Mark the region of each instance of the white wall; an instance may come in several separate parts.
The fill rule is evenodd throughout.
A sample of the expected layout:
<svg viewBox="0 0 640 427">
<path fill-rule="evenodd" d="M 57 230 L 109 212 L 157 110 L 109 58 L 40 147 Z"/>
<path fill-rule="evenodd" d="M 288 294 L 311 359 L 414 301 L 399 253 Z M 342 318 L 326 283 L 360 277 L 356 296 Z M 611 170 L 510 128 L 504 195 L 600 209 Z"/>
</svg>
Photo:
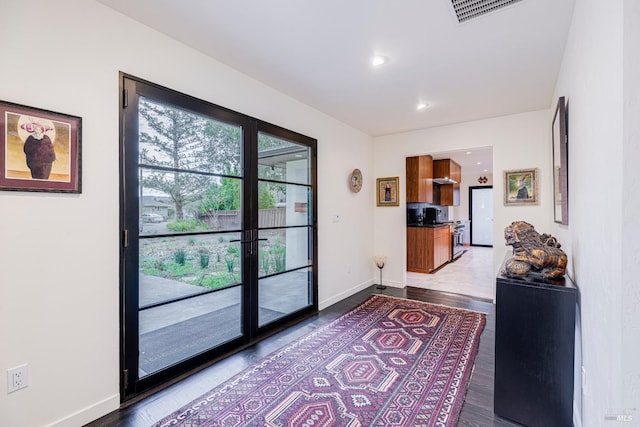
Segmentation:
<svg viewBox="0 0 640 427">
<path fill-rule="evenodd" d="M 638 168 L 638 118 L 640 114 L 638 91 L 640 40 L 637 24 L 640 17 L 638 2 L 619 0 L 603 2 L 598 0 L 581 0 L 576 2 L 573 19 L 557 84 L 553 104 L 560 95 L 568 100 L 569 132 L 569 227 L 554 225 L 554 233 L 562 243 L 570 259 L 569 270 L 579 287 L 581 295 L 581 345 L 576 370 L 579 376 L 581 365 L 586 369 L 586 388 L 581 390 L 577 380 L 576 419 L 578 425 L 597 426 L 605 424 L 605 416 L 632 415 L 634 420 L 630 425 L 640 425 L 640 414 L 631 410 L 640 407 L 640 372 L 637 362 L 640 346 L 639 332 L 640 315 L 638 310 L 640 299 L 637 283 L 637 269 L 640 260 L 638 211 L 640 206 Z"/>
<path fill-rule="evenodd" d="M 462 174 L 462 179 L 460 187 L 460 202 L 459 206 L 450 207 L 450 219 L 455 220 L 469 220 L 469 187 L 486 186 L 490 186 L 494 185 L 493 180 L 493 175 L 490 171 L 486 173 Z M 488 180 L 484 183 L 479 183 L 478 180 L 480 177 L 484 177 Z M 498 189 L 502 192 L 502 186 Z"/>
<path fill-rule="evenodd" d="M 0 387 L 0 426 L 81 425 L 119 407 L 119 268 L 118 71 L 122 71 L 250 115 L 318 139 L 319 199 L 319 256 L 320 304 L 321 308 L 372 283 L 374 268 L 371 258 L 373 243 L 373 158 L 370 137 L 190 49 L 95 2 L 84 0 L 32 0 L 3 2 L 0 17 L 0 47 L 3 60 L 0 69 L 0 97 L 4 100 L 83 117 L 83 194 L 73 195 L 0 192 L 0 372 L 27 362 L 30 367 L 30 386 L 7 396 L 3 380 Z M 348 190 L 348 174 L 357 166 L 368 180 L 358 195 Z M 331 222 L 332 213 L 341 213 L 341 223 Z"/>
<path fill-rule="evenodd" d="M 548 110 L 532 112 L 433 128 L 374 138 L 374 169 L 377 177 L 400 176 L 401 195 L 399 208 L 381 207 L 375 208 L 374 221 L 375 227 L 374 238 L 375 252 L 388 255 L 388 263 L 384 273 L 386 277 L 385 284 L 404 287 L 406 272 L 406 235 L 405 158 L 409 156 L 493 146 L 493 176 L 501 176 L 504 170 L 539 168 L 539 184 L 546 189 L 550 184 L 550 123 Z M 503 206 L 502 187 L 496 184 L 494 194 L 494 270 L 497 272 L 505 254 L 512 249 L 504 246 L 503 229 L 513 221 L 524 220 L 534 225 L 539 232 L 547 232 L 553 219 L 549 214 L 552 204 L 550 191 L 540 191 L 540 203 L 536 206 Z"/>
<path fill-rule="evenodd" d="M 640 173 L 638 173 L 638 162 L 640 156 L 640 65 L 640 4 L 637 0 L 624 0 L 623 44 L 624 48 L 623 73 L 624 102 L 623 115 L 623 182 L 622 233 L 624 237 L 631 236 L 636 237 L 623 239 L 621 264 L 622 268 L 622 350 L 622 408 L 635 408 L 634 417 L 636 424 L 640 426 L 640 366 L 637 361 L 640 350 L 640 286 L 638 286 L 638 267 L 640 263 L 640 199 L 638 190 L 640 186 Z"/>
</svg>

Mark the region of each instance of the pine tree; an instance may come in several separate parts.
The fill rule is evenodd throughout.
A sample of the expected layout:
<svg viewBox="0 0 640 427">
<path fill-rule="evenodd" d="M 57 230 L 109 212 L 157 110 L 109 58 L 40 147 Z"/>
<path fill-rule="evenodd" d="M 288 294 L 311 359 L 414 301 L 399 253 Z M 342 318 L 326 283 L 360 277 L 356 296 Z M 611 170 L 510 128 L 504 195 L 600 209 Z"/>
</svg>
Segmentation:
<svg viewBox="0 0 640 427">
<path fill-rule="evenodd" d="M 214 218 L 219 211 L 240 209 L 240 188 L 243 168 L 241 161 L 243 131 L 241 126 L 229 124 L 174 107 L 161 104 L 142 98 L 139 105 L 140 129 L 139 133 L 141 178 L 143 188 L 153 189 L 170 196 L 175 205 L 177 221 L 184 219 L 186 206 L 193 204 L 194 214 Z M 260 210 L 275 207 L 277 194 L 286 195 L 286 185 L 267 181 L 261 183 L 258 189 L 258 203 Z M 259 134 L 258 152 L 294 145 L 290 142 L 265 134 Z M 271 180 L 285 180 L 285 170 L 279 167 L 259 165 L 259 178 Z M 223 178 L 207 176 L 196 172 L 211 173 L 232 176 Z"/>
<path fill-rule="evenodd" d="M 206 149 L 206 138 L 204 132 L 207 120 L 199 115 L 172 107 L 162 105 L 143 99 L 140 103 L 140 133 L 139 137 L 140 149 L 140 164 L 143 169 L 142 182 L 143 187 L 154 189 L 169 195 L 175 204 L 177 221 L 184 219 L 184 209 L 187 204 L 198 199 L 203 190 L 207 186 L 208 180 L 206 176 L 190 173 L 184 171 L 208 171 L 204 154 Z M 158 166 L 172 169 L 172 171 L 160 171 L 144 166 Z"/>
</svg>

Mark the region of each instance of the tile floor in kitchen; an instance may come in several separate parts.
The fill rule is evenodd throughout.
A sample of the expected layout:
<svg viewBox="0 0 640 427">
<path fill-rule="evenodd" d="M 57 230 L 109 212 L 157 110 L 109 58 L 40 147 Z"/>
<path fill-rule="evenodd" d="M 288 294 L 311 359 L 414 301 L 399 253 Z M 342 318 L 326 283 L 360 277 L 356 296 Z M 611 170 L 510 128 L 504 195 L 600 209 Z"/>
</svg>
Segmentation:
<svg viewBox="0 0 640 427">
<path fill-rule="evenodd" d="M 466 252 L 456 260 L 445 265 L 438 270 L 430 274 L 407 272 L 407 286 L 465 295 L 476 297 L 493 301 L 495 293 L 495 279 L 493 269 L 493 248 L 488 247 L 466 246 Z"/>
</svg>

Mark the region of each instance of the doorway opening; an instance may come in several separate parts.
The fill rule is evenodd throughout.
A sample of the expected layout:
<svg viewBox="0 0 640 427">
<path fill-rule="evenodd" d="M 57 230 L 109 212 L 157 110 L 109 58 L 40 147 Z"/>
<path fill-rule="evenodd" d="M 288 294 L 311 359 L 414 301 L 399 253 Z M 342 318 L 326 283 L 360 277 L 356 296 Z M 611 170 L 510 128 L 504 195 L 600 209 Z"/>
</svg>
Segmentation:
<svg viewBox="0 0 640 427">
<path fill-rule="evenodd" d="M 417 206 L 407 203 L 407 224 L 416 224 L 414 212 L 421 213 L 420 207 L 424 213 L 434 209 L 439 213 L 437 222 L 452 222 L 453 234 L 451 241 L 461 242 L 464 250 L 456 252 L 453 244 L 450 261 L 428 274 L 416 271 L 406 271 L 406 285 L 465 295 L 493 302 L 495 291 L 493 272 L 493 249 L 489 246 L 479 246 L 471 243 L 471 231 L 474 222 L 471 211 L 471 186 L 493 186 L 493 147 L 471 148 L 445 152 L 423 153 L 431 156 L 434 162 L 433 173 L 435 174 L 435 162 L 450 159 L 461 166 L 461 181 L 454 188 L 454 193 L 459 187 L 459 198 L 453 198 L 453 204 L 439 203 L 435 195 L 433 203 Z M 430 248 L 412 247 L 413 240 L 409 239 L 409 227 L 407 227 L 407 258 L 419 256 L 422 249 L 428 256 Z M 442 181 L 439 185 L 449 185 Z M 489 204 L 493 207 L 493 200 Z M 439 193 L 434 190 L 434 195 Z"/>
</svg>

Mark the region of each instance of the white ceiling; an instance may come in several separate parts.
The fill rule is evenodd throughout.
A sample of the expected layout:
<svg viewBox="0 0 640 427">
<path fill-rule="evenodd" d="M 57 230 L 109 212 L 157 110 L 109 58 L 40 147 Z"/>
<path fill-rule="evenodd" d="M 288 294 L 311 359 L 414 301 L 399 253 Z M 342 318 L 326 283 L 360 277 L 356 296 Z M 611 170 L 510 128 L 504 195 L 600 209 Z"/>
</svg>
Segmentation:
<svg viewBox="0 0 640 427">
<path fill-rule="evenodd" d="M 456 20 L 450 0 L 267 0 L 98 0 L 103 3 L 343 122 L 374 136 L 541 109 L 550 107 L 575 0 L 525 0 L 488 15 L 460 24 Z M 387 56 L 390 62 L 377 69 L 371 68 L 370 59 L 375 53 Z M 416 105 L 420 100 L 432 104 L 428 110 L 416 111 Z"/>
<path fill-rule="evenodd" d="M 465 175 L 488 175 L 492 174 L 492 162 L 493 150 L 491 147 L 480 148 L 465 150 L 460 150 L 426 154 L 431 154 L 434 160 L 443 159 L 451 159 L 457 162 L 461 167 L 462 173 Z"/>
</svg>

